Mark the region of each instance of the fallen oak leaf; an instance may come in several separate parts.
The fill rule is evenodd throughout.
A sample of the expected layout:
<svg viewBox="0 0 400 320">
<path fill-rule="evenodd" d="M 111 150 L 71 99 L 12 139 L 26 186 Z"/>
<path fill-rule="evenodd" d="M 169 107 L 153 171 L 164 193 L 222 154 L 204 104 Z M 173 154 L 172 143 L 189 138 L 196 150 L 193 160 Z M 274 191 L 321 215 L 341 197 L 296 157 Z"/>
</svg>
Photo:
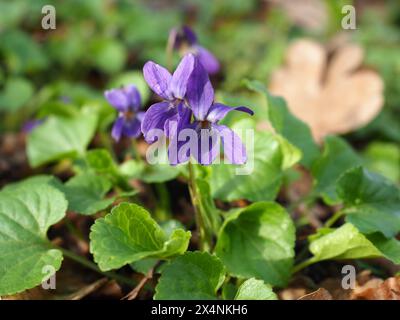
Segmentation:
<svg viewBox="0 0 400 320">
<path fill-rule="evenodd" d="M 354 300 L 400 300 L 400 276 L 388 278 L 384 281 L 381 279 L 376 278 L 370 280 L 363 285 L 357 287 L 353 290 L 350 298 Z"/>
<path fill-rule="evenodd" d="M 268 0 L 266 1 L 283 10 L 287 15 L 290 20 L 295 24 L 306 29 L 316 31 L 320 31 L 326 28 L 327 23 L 328 19 L 328 12 L 326 4 L 322 1 L 316 0 L 295 0 L 297 1 L 289 0 Z"/>
<path fill-rule="evenodd" d="M 292 113 L 309 125 L 316 141 L 320 143 L 325 135 L 346 133 L 365 125 L 377 115 L 383 106 L 383 81 L 377 73 L 371 70 L 360 69 L 363 58 L 363 51 L 361 47 L 353 44 L 343 45 L 335 50 L 328 62 L 329 52 L 320 44 L 310 40 L 302 39 L 296 41 L 288 48 L 286 58 L 286 65 L 273 73 L 269 87 L 272 94 L 281 96 L 285 98 Z"/>
</svg>

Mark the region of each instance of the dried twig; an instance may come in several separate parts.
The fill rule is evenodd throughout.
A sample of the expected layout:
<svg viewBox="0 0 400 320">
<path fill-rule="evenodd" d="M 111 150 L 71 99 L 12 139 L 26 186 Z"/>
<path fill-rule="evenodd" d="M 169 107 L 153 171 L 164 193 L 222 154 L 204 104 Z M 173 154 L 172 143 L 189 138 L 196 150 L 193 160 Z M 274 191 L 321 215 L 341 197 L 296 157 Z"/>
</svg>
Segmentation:
<svg viewBox="0 0 400 320">
<path fill-rule="evenodd" d="M 137 296 L 148 280 L 152 279 L 154 271 L 154 267 L 148 271 L 148 272 L 141 280 L 137 286 L 125 296 L 120 300 L 134 300 Z"/>
</svg>

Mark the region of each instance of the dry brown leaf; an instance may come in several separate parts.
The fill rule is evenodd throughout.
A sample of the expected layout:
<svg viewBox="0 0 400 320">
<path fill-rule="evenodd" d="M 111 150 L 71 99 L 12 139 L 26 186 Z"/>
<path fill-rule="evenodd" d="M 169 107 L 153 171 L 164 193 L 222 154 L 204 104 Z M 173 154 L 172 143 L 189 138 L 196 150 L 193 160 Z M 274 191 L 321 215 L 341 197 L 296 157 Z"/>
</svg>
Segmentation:
<svg viewBox="0 0 400 320">
<path fill-rule="evenodd" d="M 322 281 L 319 285 L 320 286 L 328 291 L 331 295 L 334 301 L 335 300 L 348 300 L 351 293 L 351 289 L 344 289 L 342 285 L 342 279 L 340 278 L 327 278 Z"/>
<path fill-rule="evenodd" d="M 319 288 L 319 289 L 315 291 L 305 295 L 299 298 L 298 300 L 333 300 L 332 296 L 331 295 L 327 290 L 323 288 Z"/>
<path fill-rule="evenodd" d="M 358 300 L 400 300 L 400 276 L 395 277 L 391 277 L 384 281 L 381 279 L 376 278 L 368 281 L 363 285 L 359 285 L 353 290 L 350 298 Z"/>
<path fill-rule="evenodd" d="M 328 51 L 320 44 L 311 40 L 301 39 L 291 44 L 287 51 L 286 58 L 286 65 L 272 74 L 270 85 L 270 92 L 285 98 L 292 113 L 310 125 L 315 140 L 321 142 L 324 136 L 331 134 L 343 134 L 363 126 L 372 120 L 379 112 L 383 105 L 383 81 L 377 73 L 371 70 L 360 69 L 363 58 L 363 49 L 353 43 L 336 48 L 328 62 Z"/>
<path fill-rule="evenodd" d="M 326 6 L 324 2 L 319 0 L 295 0 L 297 1 L 289 0 L 268 0 L 266 1 L 284 10 L 287 15 L 295 24 L 310 30 L 318 30 L 323 29 L 326 27 L 328 19 L 328 14 Z"/>
</svg>

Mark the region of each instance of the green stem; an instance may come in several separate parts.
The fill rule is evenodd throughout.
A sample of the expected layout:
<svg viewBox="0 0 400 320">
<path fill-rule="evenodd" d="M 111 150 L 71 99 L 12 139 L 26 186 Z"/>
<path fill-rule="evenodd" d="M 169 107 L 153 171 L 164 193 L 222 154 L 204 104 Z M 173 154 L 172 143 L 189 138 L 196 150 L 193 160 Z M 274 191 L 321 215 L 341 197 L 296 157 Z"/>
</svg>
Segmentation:
<svg viewBox="0 0 400 320">
<path fill-rule="evenodd" d="M 117 159 L 116 155 L 115 154 L 109 134 L 104 132 L 100 132 L 100 140 L 103 145 L 109 152 L 113 160 L 116 161 Z"/>
<path fill-rule="evenodd" d="M 118 274 L 114 272 L 104 272 L 100 270 L 96 264 L 79 255 L 78 255 L 71 251 L 60 247 L 57 247 L 57 249 L 61 250 L 63 254 L 64 255 L 69 258 L 90 269 L 96 272 L 118 281 L 125 284 L 133 287 L 136 286 L 136 282 L 131 279 L 128 278 Z"/>
<path fill-rule="evenodd" d="M 298 264 L 293 267 L 293 273 L 296 273 L 312 264 L 316 262 L 318 262 L 313 258 L 315 257 L 312 257 Z"/>
<path fill-rule="evenodd" d="M 325 222 L 324 227 L 327 228 L 331 227 L 336 221 L 344 215 L 344 212 L 343 211 L 339 211 L 337 212 L 329 219 Z"/>
<path fill-rule="evenodd" d="M 155 183 L 154 186 L 155 184 L 156 193 L 158 198 L 156 211 L 155 213 L 158 220 L 159 221 L 163 221 L 167 220 L 171 218 L 171 210 L 170 206 L 169 193 L 167 188 L 165 184 L 163 183 Z"/>
<path fill-rule="evenodd" d="M 196 224 L 199 236 L 199 249 L 202 250 L 209 251 L 211 248 L 211 241 L 207 236 L 207 232 L 206 232 L 202 214 L 201 209 L 201 196 L 197 189 L 195 178 L 195 174 L 192 163 L 189 160 L 188 164 L 189 178 L 189 190 L 193 206 L 194 206 Z"/>
</svg>

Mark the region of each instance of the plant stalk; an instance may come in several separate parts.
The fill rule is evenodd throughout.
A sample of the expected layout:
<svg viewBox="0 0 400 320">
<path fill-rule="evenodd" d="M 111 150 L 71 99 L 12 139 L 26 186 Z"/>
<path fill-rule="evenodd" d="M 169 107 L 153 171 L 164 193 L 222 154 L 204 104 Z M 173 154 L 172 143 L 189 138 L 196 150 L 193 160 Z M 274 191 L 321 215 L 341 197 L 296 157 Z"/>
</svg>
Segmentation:
<svg viewBox="0 0 400 320">
<path fill-rule="evenodd" d="M 208 239 L 202 214 L 201 201 L 201 196 L 198 191 L 196 184 L 195 178 L 195 174 L 192 163 L 189 160 L 188 164 L 189 178 L 189 190 L 193 206 L 194 206 L 195 216 L 196 225 L 199 237 L 199 249 L 203 251 L 210 251 L 211 247 L 210 239 Z"/>
<path fill-rule="evenodd" d="M 325 222 L 324 227 L 327 228 L 331 227 L 334 223 L 344 215 L 344 213 L 343 211 L 339 211 L 337 212 L 329 219 Z"/>
<path fill-rule="evenodd" d="M 316 262 L 313 257 L 310 258 L 298 264 L 293 267 L 293 274 L 298 272 L 303 269 Z"/>
</svg>

